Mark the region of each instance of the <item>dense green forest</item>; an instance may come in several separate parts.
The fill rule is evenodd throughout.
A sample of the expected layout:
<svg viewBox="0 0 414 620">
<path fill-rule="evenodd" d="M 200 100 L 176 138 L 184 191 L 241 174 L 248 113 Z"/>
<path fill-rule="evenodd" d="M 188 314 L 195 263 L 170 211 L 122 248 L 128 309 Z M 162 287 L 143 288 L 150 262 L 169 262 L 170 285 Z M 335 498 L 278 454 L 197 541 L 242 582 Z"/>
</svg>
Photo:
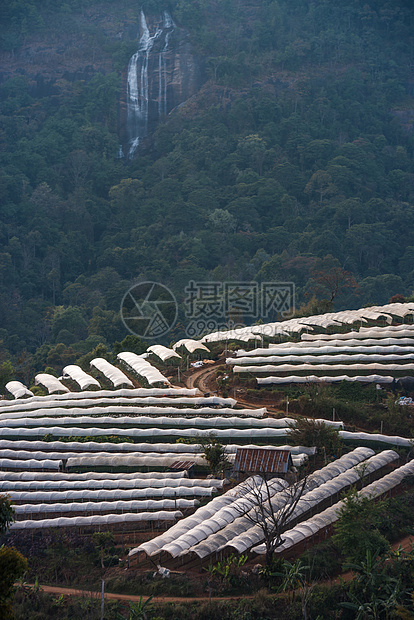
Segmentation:
<svg viewBox="0 0 414 620">
<path fill-rule="evenodd" d="M 316 296 L 331 297 L 321 286 L 320 274 L 340 267 L 358 282 L 335 298 L 335 309 L 385 302 L 394 294 L 412 294 L 414 270 L 414 8 L 410 0 L 314 0 L 149 0 L 141 4 L 148 15 L 169 8 L 175 21 L 187 30 L 204 77 L 200 92 L 169 115 L 133 161 L 119 160 L 119 105 L 128 58 L 135 50 L 140 6 L 130 0 L 3 0 L 0 6 L 0 308 L 3 361 L 13 357 L 16 369 L 74 360 L 101 342 L 109 346 L 127 334 L 118 314 L 122 297 L 134 281 L 155 280 L 172 288 L 181 305 L 188 280 L 294 281 L 299 305 Z M 182 337 L 183 308 L 179 323 L 168 339 Z"/>
</svg>

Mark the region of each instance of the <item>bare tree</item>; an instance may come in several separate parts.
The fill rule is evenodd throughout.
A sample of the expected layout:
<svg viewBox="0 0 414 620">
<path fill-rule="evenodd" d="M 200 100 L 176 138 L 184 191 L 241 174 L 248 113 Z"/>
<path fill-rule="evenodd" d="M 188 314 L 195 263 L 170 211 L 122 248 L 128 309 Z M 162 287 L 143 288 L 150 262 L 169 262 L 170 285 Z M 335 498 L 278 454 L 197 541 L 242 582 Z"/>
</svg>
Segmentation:
<svg viewBox="0 0 414 620">
<path fill-rule="evenodd" d="M 243 516 L 254 526 L 260 528 L 266 548 L 266 564 L 270 566 L 275 550 L 284 543 L 283 534 L 293 519 L 294 512 L 306 489 L 307 481 L 307 476 L 290 484 L 280 478 L 271 478 L 265 473 L 260 473 L 258 483 L 257 476 L 246 480 L 245 485 L 246 499 L 248 503 L 244 503 Z M 249 503 L 249 509 L 245 510 Z"/>
</svg>

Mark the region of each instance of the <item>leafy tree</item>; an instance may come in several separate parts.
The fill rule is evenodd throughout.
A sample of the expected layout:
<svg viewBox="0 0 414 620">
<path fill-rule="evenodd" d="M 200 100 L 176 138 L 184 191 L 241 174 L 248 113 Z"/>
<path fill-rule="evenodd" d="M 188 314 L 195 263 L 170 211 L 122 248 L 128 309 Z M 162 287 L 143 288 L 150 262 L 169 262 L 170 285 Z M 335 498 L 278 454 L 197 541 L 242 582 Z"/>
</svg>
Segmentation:
<svg viewBox="0 0 414 620">
<path fill-rule="evenodd" d="M 358 563 L 363 562 L 367 555 L 367 553 L 380 555 L 386 553 L 389 548 L 389 543 L 381 533 L 378 528 L 385 506 L 384 502 L 373 502 L 370 498 L 358 496 L 356 489 L 352 489 L 347 494 L 343 500 L 343 505 L 339 512 L 339 518 L 335 525 L 335 532 L 333 538 L 335 543 L 341 551 L 348 562 Z"/>
<path fill-rule="evenodd" d="M 110 532 L 95 532 L 92 536 L 93 541 L 95 545 L 100 551 L 100 556 L 101 568 L 103 569 L 105 568 L 104 561 L 104 551 L 109 548 L 113 546 L 114 542 L 114 535 Z"/>
<path fill-rule="evenodd" d="M 8 361 L 3 361 L 0 365 L 0 389 L 4 394 L 5 385 L 14 377 L 15 371 L 12 364 L 10 360 L 6 360 Z"/>
<path fill-rule="evenodd" d="M 297 417 L 295 425 L 291 425 L 288 432 L 289 440 L 293 445 L 314 446 L 319 450 L 325 450 L 327 455 L 339 454 L 342 449 L 342 441 L 339 435 L 339 431 L 334 427 L 326 425 L 324 422 L 316 421 L 310 418 Z"/>
<path fill-rule="evenodd" d="M 4 534 L 8 529 L 15 519 L 15 512 L 10 500 L 7 495 L 0 495 L 0 534 Z"/>
<path fill-rule="evenodd" d="M 225 454 L 225 447 L 219 442 L 213 432 L 207 437 L 201 438 L 200 443 L 200 450 L 208 463 L 212 474 L 216 476 L 223 473 L 225 468 L 229 468 L 230 464 Z"/>
<path fill-rule="evenodd" d="M 23 576 L 28 567 L 27 559 L 13 547 L 7 547 L 3 545 L 0 549 L 0 617 L 4 620 L 15 618 L 10 600 L 13 592 L 13 586 L 17 579 Z"/>
<path fill-rule="evenodd" d="M 137 336 L 129 334 L 120 342 L 114 342 L 113 346 L 114 354 L 116 355 L 123 351 L 127 351 L 132 352 L 138 355 L 144 353 L 147 349 L 148 344 L 143 341 Z"/>
</svg>

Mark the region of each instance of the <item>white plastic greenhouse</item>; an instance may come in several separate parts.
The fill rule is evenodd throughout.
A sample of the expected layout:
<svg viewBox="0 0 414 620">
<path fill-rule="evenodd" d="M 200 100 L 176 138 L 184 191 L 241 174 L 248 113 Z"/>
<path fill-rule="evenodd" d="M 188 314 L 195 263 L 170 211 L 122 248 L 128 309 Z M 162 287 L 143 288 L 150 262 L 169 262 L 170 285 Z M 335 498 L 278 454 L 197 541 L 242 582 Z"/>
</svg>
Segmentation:
<svg viewBox="0 0 414 620">
<path fill-rule="evenodd" d="M 81 390 L 85 390 L 91 386 L 101 387 L 99 382 L 93 377 L 84 372 L 79 366 L 75 365 L 69 365 L 63 368 L 63 376 L 71 379 L 75 382 L 80 386 Z"/>
<path fill-rule="evenodd" d="M 242 530 L 244 532 L 252 527 L 251 521 L 242 515 L 251 508 L 249 501 L 252 497 L 252 484 L 259 488 L 262 484 L 261 476 L 256 476 L 237 486 L 233 491 L 223 495 L 220 499 L 225 499 L 221 505 L 216 499 L 216 509 L 207 515 L 204 507 L 197 510 L 195 514 L 181 522 L 179 529 L 174 528 L 167 533 L 132 550 L 130 555 L 143 551 L 149 555 L 165 551 L 174 557 L 189 552 L 190 548 L 201 557 L 210 554 L 210 541 L 204 551 L 194 548 L 196 544 L 200 543 L 219 531 L 221 536 L 230 536 L 225 540 L 230 540 Z M 352 452 L 342 457 L 310 477 L 308 484 L 308 492 L 329 480 L 342 475 L 374 454 L 373 450 L 366 448 L 357 448 Z M 285 485 L 284 481 L 277 480 L 273 482 L 274 497 L 272 501 L 286 501 L 281 487 Z M 222 538 L 220 544 L 224 544 Z"/>
<path fill-rule="evenodd" d="M 53 472 L 38 473 L 26 472 L 0 472 L 0 480 L 21 481 L 56 480 L 115 480 L 124 479 L 126 480 L 139 478 L 144 480 L 149 479 L 159 479 L 172 478 L 179 479 L 188 477 L 187 471 L 165 472 L 152 472 L 114 473 L 100 472 L 71 473 L 61 472 L 57 473 Z"/>
<path fill-rule="evenodd" d="M 314 355 L 318 356 L 321 355 L 349 353 L 383 354 L 397 354 L 414 353 L 414 346 L 400 346 L 396 345 L 386 346 L 366 346 L 362 344 L 353 346 L 346 344 L 342 346 L 336 346 L 329 345 L 317 347 L 309 346 L 303 346 L 304 343 L 293 343 L 288 347 L 285 342 L 284 346 L 277 347 L 273 344 L 271 348 L 265 349 L 262 348 L 249 351 L 240 350 L 236 352 L 236 357 L 227 358 L 225 363 L 232 364 L 241 364 L 243 360 L 253 357 L 257 359 L 261 356 L 265 356 L 267 360 L 272 356 L 279 356 L 285 359 L 291 356 Z"/>
<path fill-rule="evenodd" d="M 24 384 L 19 381 L 9 381 L 5 386 L 6 390 L 12 394 L 15 399 L 19 399 L 28 396 L 33 396 L 33 392 L 30 391 Z"/>
<path fill-rule="evenodd" d="M 183 516 L 180 511 L 169 512 L 167 511 L 161 511 L 157 512 L 133 513 L 103 515 L 68 517 L 61 517 L 53 519 L 17 521 L 11 525 L 10 530 L 43 529 L 57 527 L 76 527 L 99 526 L 110 526 L 118 524 L 133 523 L 149 521 L 175 521 Z"/>
<path fill-rule="evenodd" d="M 311 371 L 316 372 L 328 371 L 332 372 L 345 371 L 373 371 L 377 373 L 389 373 L 399 371 L 401 372 L 414 371 L 414 363 L 396 364 L 366 363 L 368 364 L 299 364 L 295 365 L 291 364 L 281 364 L 277 366 L 272 365 L 254 366 L 239 366 L 235 365 L 233 368 L 233 373 L 242 373 L 263 374 L 267 373 L 298 372 L 307 372 Z"/>
<path fill-rule="evenodd" d="M 278 438 L 288 436 L 288 428 L 219 429 L 215 428 L 161 429 L 154 428 L 148 429 L 142 429 L 132 428 L 128 429 L 110 428 L 101 428 L 93 427 L 83 428 L 74 426 L 70 428 L 55 426 L 40 426 L 42 427 L 24 428 L 16 428 L 4 427 L 0 428 L 0 438 L 13 437 L 19 438 L 30 437 L 42 437 L 46 435 L 51 435 L 56 437 L 67 436 L 69 437 L 74 435 L 80 437 L 112 435 L 138 438 L 175 437 L 179 438 L 184 437 L 208 437 L 213 433 L 218 438 L 227 440 L 248 438 L 255 439 Z"/>
<path fill-rule="evenodd" d="M 136 374 L 145 378 L 150 385 L 157 383 L 170 384 L 169 380 L 157 369 L 146 360 L 131 352 L 122 352 L 117 355 L 117 358 L 133 369 Z"/>
<path fill-rule="evenodd" d="M 40 480 L 24 481 L 0 480 L 0 490 L 2 493 L 12 491 L 34 491 L 38 490 L 51 491 L 62 491 L 72 489 L 89 489 L 93 490 L 102 489 L 144 489 L 167 488 L 179 488 L 184 487 L 191 488 L 198 487 L 223 489 L 223 480 L 208 479 L 178 478 L 158 478 L 148 479 L 134 478 L 132 479 L 113 479 L 65 480 Z"/>
<path fill-rule="evenodd" d="M 58 470 L 62 467 L 62 460 L 52 460 L 45 458 L 44 460 L 40 460 L 32 458 L 24 459 L 26 460 L 12 459 L 4 458 L 0 457 L 0 469 L 4 469 L 9 470 L 9 469 L 30 470 Z"/>
<path fill-rule="evenodd" d="M 94 368 L 100 372 L 117 388 L 122 385 L 125 385 L 133 387 L 132 381 L 118 368 L 113 365 L 104 358 L 95 358 L 90 362 L 90 366 Z"/>
<path fill-rule="evenodd" d="M 290 375 L 285 377 L 277 377 L 273 376 L 260 378 L 257 378 L 258 385 L 301 383 L 326 383 L 346 381 L 349 382 L 359 382 L 368 383 L 387 384 L 392 383 L 394 379 L 392 376 L 384 375 L 362 375 L 350 376 L 346 375 L 326 376 L 307 375 L 305 376 Z"/>
<path fill-rule="evenodd" d="M 276 549 L 275 553 L 282 553 L 299 543 L 315 535 L 323 529 L 328 528 L 338 520 L 338 513 L 344 504 L 342 500 L 317 515 L 306 521 L 302 522 L 290 530 L 286 531 L 283 535 L 284 543 Z M 357 494 L 362 497 L 374 498 L 380 496 L 398 486 L 405 477 L 410 475 L 414 475 L 414 461 L 410 461 L 409 463 L 395 470 L 378 480 L 365 487 Z M 258 554 L 266 554 L 266 548 L 264 544 L 252 548 L 252 551 Z"/>
<path fill-rule="evenodd" d="M 159 408 L 154 411 L 165 411 L 164 407 L 168 405 L 172 405 L 172 411 L 179 410 L 182 405 L 189 405 L 195 407 L 207 406 L 215 407 L 232 408 L 238 402 L 234 399 L 230 398 L 222 398 L 217 396 L 203 397 L 150 397 L 145 398 L 143 397 L 136 397 L 126 398 L 122 397 L 112 398 L 87 398 L 73 402 L 73 400 L 51 400 L 39 403 L 38 401 L 33 402 L 31 398 L 18 403 L 14 401 L 9 401 L 11 404 L 7 406 L 0 406 L 0 413 L 8 416 L 12 413 L 23 411 L 40 411 L 48 409 L 52 410 L 54 409 L 64 411 L 68 414 L 84 408 L 95 408 L 97 413 L 106 406 L 109 411 L 114 411 L 113 407 L 125 406 L 125 408 L 116 409 L 122 412 L 131 411 L 130 406 L 139 405 L 144 413 L 149 411 L 146 407 L 154 405 Z M 237 415 L 233 411 L 230 415 Z"/>
<path fill-rule="evenodd" d="M 147 352 L 152 353 L 164 362 L 172 358 L 176 358 L 181 359 L 181 356 L 172 349 L 170 349 L 162 345 L 153 345 L 147 348 Z"/>
<path fill-rule="evenodd" d="M 106 501 L 126 499 L 151 498 L 210 497 L 217 492 L 215 487 L 168 487 L 164 488 L 130 489 L 100 489 L 96 490 L 84 489 L 71 489 L 64 491 L 7 491 L 11 498 L 12 502 L 27 503 L 52 503 L 68 501 L 99 501 L 97 500 Z"/>
<path fill-rule="evenodd" d="M 36 375 L 35 380 L 35 385 L 40 385 L 44 387 L 48 390 L 49 394 L 54 394 L 55 392 L 59 392 L 68 393 L 69 389 L 65 386 L 55 377 L 46 373 L 41 373 Z M 4 405 L 4 403 L 1 404 Z"/>
<path fill-rule="evenodd" d="M 205 351 L 210 353 L 209 349 L 204 345 L 200 342 L 192 339 L 181 339 L 172 346 L 174 350 L 178 349 L 183 346 L 191 354 L 197 351 Z"/>
<path fill-rule="evenodd" d="M 120 511 L 146 511 L 179 510 L 185 510 L 197 508 L 200 504 L 199 500 L 178 498 L 179 499 L 147 500 L 127 500 L 96 502 L 81 502 L 65 503 L 43 504 L 28 504 L 16 505 L 14 508 L 18 519 L 23 515 L 30 515 L 52 513 L 92 513 Z"/>
</svg>

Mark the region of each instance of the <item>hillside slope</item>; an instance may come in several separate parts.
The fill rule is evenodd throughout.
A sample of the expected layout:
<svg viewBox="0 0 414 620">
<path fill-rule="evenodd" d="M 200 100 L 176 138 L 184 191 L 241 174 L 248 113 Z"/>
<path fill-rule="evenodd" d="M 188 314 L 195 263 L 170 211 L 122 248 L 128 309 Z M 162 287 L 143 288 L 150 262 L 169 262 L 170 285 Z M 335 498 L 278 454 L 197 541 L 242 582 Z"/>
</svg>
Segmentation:
<svg viewBox="0 0 414 620">
<path fill-rule="evenodd" d="M 345 269 L 348 285 L 334 300 L 338 308 L 385 302 L 395 293 L 409 294 L 413 287 L 414 254 L 413 163 L 413 8 L 409 1 L 345 1 L 340 4 L 319 0 L 311 4 L 300 0 L 258 1 L 173 0 L 145 2 L 144 10 L 155 18 L 165 8 L 188 35 L 203 72 L 200 91 L 166 117 L 131 163 L 119 159 L 119 110 L 124 91 L 126 66 L 137 45 L 139 7 L 128 0 L 71 3 L 25 0 L 1 3 L 0 18 L 5 27 L 1 39 L 0 161 L 1 171 L 0 337 L 8 355 L 27 349 L 44 363 L 52 345 L 73 346 L 79 355 L 100 342 L 108 345 L 127 334 L 118 316 L 121 299 L 133 280 L 159 280 L 176 293 L 184 322 L 184 287 L 191 281 L 294 281 L 299 305 L 315 292 L 321 299 L 333 297 L 322 275 Z M 178 327 L 173 335 L 177 339 L 185 330 Z"/>
</svg>

